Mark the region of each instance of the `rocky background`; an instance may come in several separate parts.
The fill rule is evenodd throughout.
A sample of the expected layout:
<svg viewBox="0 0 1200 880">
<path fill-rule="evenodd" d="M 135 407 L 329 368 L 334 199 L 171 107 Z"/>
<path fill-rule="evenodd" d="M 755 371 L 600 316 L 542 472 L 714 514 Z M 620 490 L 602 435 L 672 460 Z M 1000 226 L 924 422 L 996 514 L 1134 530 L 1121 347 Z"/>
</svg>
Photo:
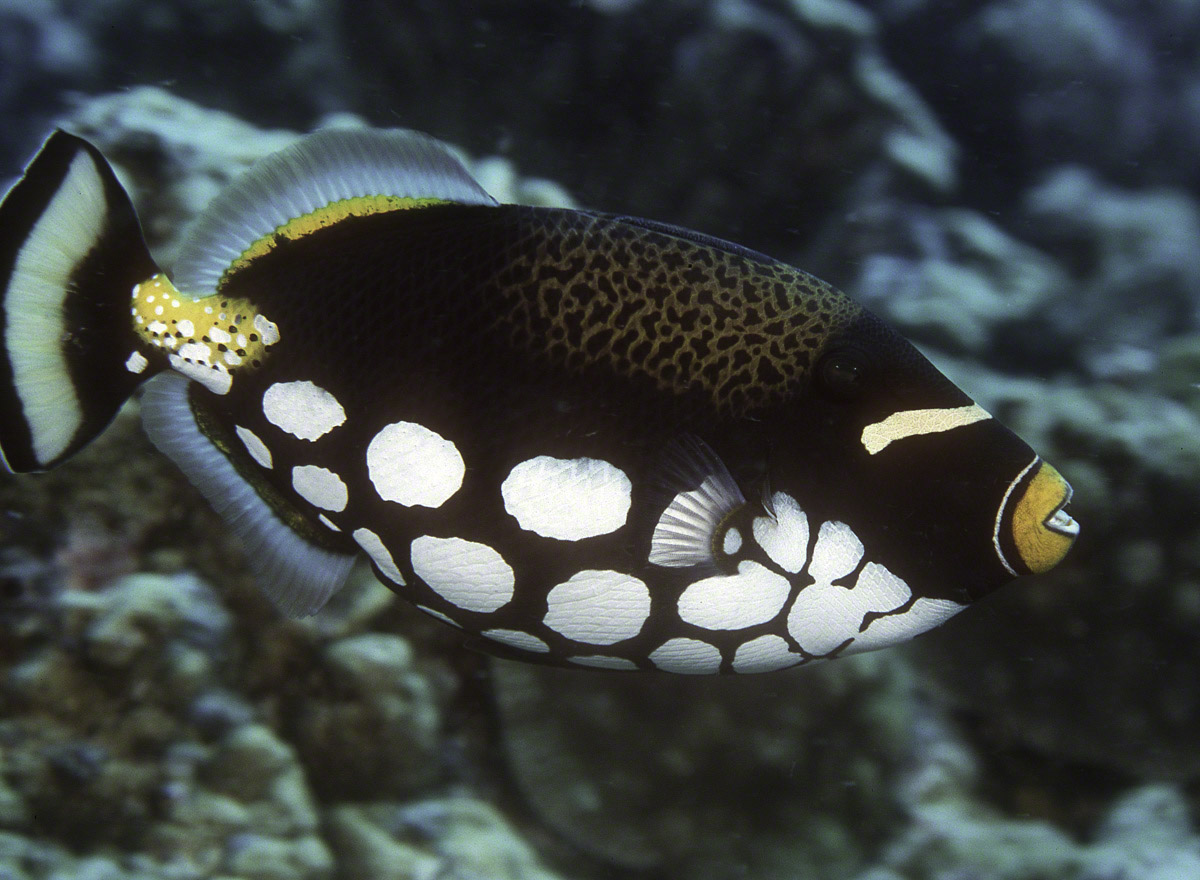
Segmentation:
<svg viewBox="0 0 1200 880">
<path fill-rule="evenodd" d="M 5 880 L 358 880 L 590 880 L 594 878 L 802 880 L 1187 880 L 1200 877 L 1200 501 L 1200 6 L 1186 0 L 494 0 L 256 0 L 9 0 L 0 7 L 0 178 L 12 177 L 54 124 L 93 139 L 114 162 L 135 197 L 157 256 L 168 266 L 184 223 L 247 163 L 321 124 L 418 127 L 461 146 L 487 188 L 503 200 L 595 206 L 690 225 L 783 257 L 836 283 L 899 326 L 971 394 L 1056 463 L 1075 487 L 1082 539 L 1053 574 L 1010 588 L 912 645 L 792 673 L 720 681 L 547 670 L 486 660 L 461 649 L 453 632 L 396 601 L 364 568 L 331 607 L 310 621 L 282 621 L 256 593 L 238 546 L 196 494 L 141 436 L 134 402 L 100 441 L 62 469 L 40 477 L 0 477 L 0 879 Z"/>
</svg>

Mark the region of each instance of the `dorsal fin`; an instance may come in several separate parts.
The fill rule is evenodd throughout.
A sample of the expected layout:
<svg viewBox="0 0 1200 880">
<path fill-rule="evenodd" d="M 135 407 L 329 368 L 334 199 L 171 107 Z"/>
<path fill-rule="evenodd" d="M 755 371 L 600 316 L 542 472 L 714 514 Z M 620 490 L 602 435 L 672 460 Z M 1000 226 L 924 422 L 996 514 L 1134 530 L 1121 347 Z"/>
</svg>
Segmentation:
<svg viewBox="0 0 1200 880">
<path fill-rule="evenodd" d="M 343 200 L 376 197 L 454 202 L 490 206 L 497 203 L 476 181 L 442 142 L 412 130 L 323 129 L 276 153 L 264 157 L 211 201 L 190 229 L 173 274 L 175 285 L 195 298 L 215 293 L 223 275 L 251 246 L 297 218 L 304 217 Z"/>
</svg>

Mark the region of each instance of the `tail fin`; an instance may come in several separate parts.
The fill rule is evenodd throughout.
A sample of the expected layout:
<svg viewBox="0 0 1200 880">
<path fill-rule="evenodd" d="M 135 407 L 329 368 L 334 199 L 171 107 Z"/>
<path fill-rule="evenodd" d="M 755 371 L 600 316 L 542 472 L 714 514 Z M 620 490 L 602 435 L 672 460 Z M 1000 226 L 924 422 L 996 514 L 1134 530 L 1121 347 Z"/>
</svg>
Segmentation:
<svg viewBox="0 0 1200 880">
<path fill-rule="evenodd" d="M 59 130 L 51 135 L 0 204 L 0 459 L 11 472 L 46 470 L 63 461 L 99 434 L 139 383 L 154 373 L 134 354 L 141 346 L 133 330 L 130 309 L 132 287 L 159 272 L 146 248 L 132 204 L 102 154 L 88 142 Z"/>
</svg>

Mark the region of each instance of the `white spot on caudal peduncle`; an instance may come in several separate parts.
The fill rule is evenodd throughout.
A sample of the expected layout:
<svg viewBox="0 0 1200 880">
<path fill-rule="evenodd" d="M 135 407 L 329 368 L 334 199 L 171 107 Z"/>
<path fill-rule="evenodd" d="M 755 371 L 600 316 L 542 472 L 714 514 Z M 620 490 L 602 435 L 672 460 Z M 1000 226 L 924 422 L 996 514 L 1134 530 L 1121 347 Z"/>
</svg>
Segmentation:
<svg viewBox="0 0 1200 880">
<path fill-rule="evenodd" d="M 263 411 L 267 420 L 284 431 L 303 440 L 314 441 L 345 422 L 346 418 L 345 411 L 337 399 L 328 391 L 307 380 L 276 383 L 270 386 L 263 395 Z"/>
<path fill-rule="evenodd" d="M 232 377 L 224 364 L 213 364 L 208 361 L 208 347 L 197 344 L 184 345 L 178 354 L 173 353 L 168 355 L 168 361 L 173 369 L 204 386 L 214 393 L 220 395 L 227 394 L 232 386 Z M 185 354 L 186 349 L 189 353 Z"/>
<path fill-rule="evenodd" d="M 253 320 L 253 326 L 259 335 L 263 345 L 268 346 L 272 345 L 279 341 L 280 335 L 277 325 L 260 314 L 256 314 Z"/>
<path fill-rule="evenodd" d="M 866 426 L 862 431 L 861 442 L 868 453 L 874 455 L 881 451 L 893 442 L 914 436 L 943 432 L 991 418 L 989 414 L 975 403 L 961 407 L 908 410 L 896 412 L 881 421 Z"/>
<path fill-rule="evenodd" d="M 435 432 L 417 423 L 402 421 L 387 425 L 373 438 L 367 448 L 366 459 L 370 480 L 381 498 L 407 506 L 440 507 L 461 487 L 465 472 L 465 465 L 459 452 L 453 443 Z"/>
<path fill-rule="evenodd" d="M 539 456 L 514 466 L 500 487 L 506 511 L 515 518 L 522 529 L 548 538 L 578 540 L 613 532 L 624 525 L 630 508 L 632 484 L 624 472 L 606 461 L 591 458 L 565 459 Z"/>
<path fill-rule="evenodd" d="M 148 359 L 139 352 L 134 351 L 130 354 L 125 363 L 125 366 L 128 371 L 135 374 L 139 374 L 143 372 L 148 364 Z"/>
</svg>

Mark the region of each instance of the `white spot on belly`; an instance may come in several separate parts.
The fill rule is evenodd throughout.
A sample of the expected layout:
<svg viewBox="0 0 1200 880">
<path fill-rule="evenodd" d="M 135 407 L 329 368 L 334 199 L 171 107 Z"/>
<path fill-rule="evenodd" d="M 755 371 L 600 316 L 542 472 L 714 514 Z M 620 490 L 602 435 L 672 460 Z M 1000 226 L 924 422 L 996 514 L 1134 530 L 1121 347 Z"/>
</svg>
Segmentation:
<svg viewBox="0 0 1200 880">
<path fill-rule="evenodd" d="M 461 629 L 461 625 L 456 621 L 441 612 L 423 605 L 418 604 L 416 607 L 427 614 L 453 626 Z"/>
<path fill-rule="evenodd" d="M 858 639 L 866 613 L 891 611 L 907 603 L 912 594 L 905 582 L 880 565 L 868 562 L 860 573 L 852 589 L 830 584 L 827 579 L 808 586 L 799 593 L 788 615 L 788 631 L 804 650 L 815 655 L 827 654 L 849 639 Z M 881 638 L 879 646 L 886 644 Z"/>
<path fill-rule="evenodd" d="M 290 434 L 304 440 L 313 441 L 345 422 L 346 417 L 344 409 L 332 394 L 308 380 L 277 383 L 270 386 L 263 395 L 263 412 L 268 421 Z"/>
<path fill-rule="evenodd" d="M 590 656 L 573 656 L 566 658 L 569 662 L 579 665 L 597 668 L 615 670 L 637 670 L 637 665 L 633 662 L 624 658 L 599 655 Z"/>
<path fill-rule="evenodd" d="M 864 633 L 860 634 L 844 653 L 849 654 L 887 647 L 910 639 L 943 623 L 967 606 L 950 600 L 918 598 L 906 612 L 873 619 Z"/>
<path fill-rule="evenodd" d="M 463 459 L 454 444 L 435 432 L 416 423 L 401 421 L 386 426 L 370 442 L 366 455 L 369 476 L 381 498 L 407 506 L 440 507 L 461 487 L 465 471 Z"/>
<path fill-rule="evenodd" d="M 543 640 L 529 633 L 508 629 L 489 629 L 480 633 L 485 637 L 512 647 L 527 651 L 541 653 L 549 653 L 549 647 Z"/>
<path fill-rule="evenodd" d="M 809 568 L 809 574 L 818 584 L 831 581 L 849 574 L 857 566 L 863 555 L 864 548 L 861 542 L 847 524 L 836 521 L 822 523 Z"/>
<path fill-rule="evenodd" d="M 613 532 L 625 524 L 631 502 L 631 482 L 623 471 L 606 461 L 591 458 L 567 459 L 539 456 L 516 465 L 502 483 L 501 492 L 507 512 L 516 519 L 521 528 L 545 537 L 566 540 L 578 540 Z"/>
<path fill-rule="evenodd" d="M 868 453 L 874 455 L 881 451 L 893 442 L 913 436 L 943 432 L 991 418 L 989 414 L 975 403 L 961 407 L 908 410 L 896 412 L 879 422 L 866 426 L 861 433 L 861 442 Z"/>
<path fill-rule="evenodd" d="M 774 492 L 771 503 L 776 518 L 758 517 L 753 521 L 753 533 L 756 541 L 773 561 L 787 572 L 799 573 L 807 561 L 809 534 L 808 518 L 794 498 L 784 492 Z"/>
<path fill-rule="evenodd" d="M 368 555 L 383 575 L 389 580 L 399 585 L 405 585 L 406 582 L 393 557 L 379 536 L 371 530 L 364 528 L 358 528 L 350 535 Z"/>
<path fill-rule="evenodd" d="M 134 351 L 130 355 L 125 362 L 125 366 L 128 371 L 135 374 L 139 374 L 143 372 L 148 364 L 147 358 L 139 352 Z"/>
<path fill-rule="evenodd" d="M 547 596 L 548 610 L 543 623 L 565 637 L 588 644 L 609 645 L 636 636 L 641 630 L 650 614 L 651 600 L 647 585 L 637 577 L 610 570 L 583 570 L 552 589 Z"/>
<path fill-rule="evenodd" d="M 757 562 L 747 560 L 738 564 L 738 574 L 713 576 L 696 582 L 685 589 L 679 600 L 679 614 L 684 621 L 711 630 L 735 630 L 767 622 L 779 614 L 787 600 L 791 587 L 787 579 Z"/>
<path fill-rule="evenodd" d="M 515 582 L 513 570 L 498 552 L 486 545 L 457 538 L 445 538 L 422 536 L 413 541 L 411 547 L 411 560 L 414 571 L 429 587 L 451 603 L 465 610 L 479 612 L 493 612 L 506 605 L 513 597 Z"/>
<path fill-rule="evenodd" d="M 339 512 L 345 509 L 348 499 L 347 487 L 338 475 L 323 467 L 312 465 L 303 465 L 292 468 L 292 484 L 297 493 L 307 501 L 316 507 L 335 512 Z"/>
<path fill-rule="evenodd" d="M 722 657 L 719 650 L 712 644 L 696 639 L 679 637 L 671 639 L 652 652 L 649 657 L 656 667 L 664 671 L 688 674 L 712 674 L 718 672 Z"/>
<path fill-rule="evenodd" d="M 768 634 L 745 642 L 736 650 L 732 664 L 736 673 L 752 673 L 769 672 L 794 666 L 803 659 L 800 655 L 791 652 L 786 641 L 782 637 Z"/>
<path fill-rule="evenodd" d="M 235 426 L 235 432 L 241 440 L 250 456 L 262 467 L 268 469 L 273 469 L 273 459 L 270 451 L 257 435 L 245 427 Z"/>
</svg>

